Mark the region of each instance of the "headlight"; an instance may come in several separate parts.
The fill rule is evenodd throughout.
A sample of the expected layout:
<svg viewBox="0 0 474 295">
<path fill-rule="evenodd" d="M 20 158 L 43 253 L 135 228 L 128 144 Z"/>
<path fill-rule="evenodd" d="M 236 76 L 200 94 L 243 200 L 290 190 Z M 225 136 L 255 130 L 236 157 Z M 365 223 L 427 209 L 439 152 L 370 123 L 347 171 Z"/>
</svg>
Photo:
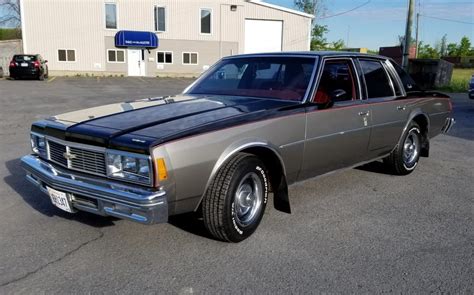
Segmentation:
<svg viewBox="0 0 474 295">
<path fill-rule="evenodd" d="M 31 133 L 30 136 L 31 146 L 33 153 L 34 153 L 41 156 L 46 157 L 46 142 L 44 136 L 36 133 Z"/>
<path fill-rule="evenodd" d="M 151 170 L 149 157 L 140 155 L 125 153 L 107 151 L 107 166 L 108 176 L 111 177 L 127 181 L 147 184 L 151 184 Z"/>
</svg>

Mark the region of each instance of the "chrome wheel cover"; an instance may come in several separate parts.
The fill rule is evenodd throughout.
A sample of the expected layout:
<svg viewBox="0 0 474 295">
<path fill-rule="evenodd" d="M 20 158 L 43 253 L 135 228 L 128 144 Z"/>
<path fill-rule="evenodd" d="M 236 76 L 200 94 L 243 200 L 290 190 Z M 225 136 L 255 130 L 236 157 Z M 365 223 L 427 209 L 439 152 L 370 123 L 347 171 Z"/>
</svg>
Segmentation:
<svg viewBox="0 0 474 295">
<path fill-rule="evenodd" d="M 416 129 L 412 129 L 408 134 L 405 140 L 403 147 L 403 160 L 404 164 L 408 167 L 412 167 L 415 162 L 417 161 L 420 150 L 420 140 Z"/>
<path fill-rule="evenodd" d="M 259 216 L 260 212 L 262 208 L 263 200 L 263 185 L 261 180 L 258 175 L 254 172 L 250 172 L 245 175 L 240 182 L 237 188 L 234 198 L 234 215 L 236 223 L 240 226 L 243 227 L 247 226 L 253 223 Z"/>
</svg>

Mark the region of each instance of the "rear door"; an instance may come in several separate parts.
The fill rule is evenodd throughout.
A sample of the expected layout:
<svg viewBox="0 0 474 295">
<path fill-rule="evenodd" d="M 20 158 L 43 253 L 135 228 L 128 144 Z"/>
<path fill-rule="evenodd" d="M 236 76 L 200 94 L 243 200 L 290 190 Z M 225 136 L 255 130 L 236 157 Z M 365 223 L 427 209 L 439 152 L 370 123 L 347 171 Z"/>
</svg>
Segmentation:
<svg viewBox="0 0 474 295">
<path fill-rule="evenodd" d="M 366 158 L 370 132 L 370 113 L 367 105 L 362 100 L 356 67 L 350 58 L 330 59 L 323 60 L 322 71 L 312 103 L 308 104 L 306 122 L 306 135 L 304 157 L 300 179 L 304 179 L 325 173 L 336 169 L 350 166 L 362 161 Z M 324 106 L 325 101 L 337 91 L 344 94 L 334 99 L 333 105 Z"/>
<path fill-rule="evenodd" d="M 366 102 L 370 110 L 372 123 L 369 147 L 369 153 L 371 157 L 383 156 L 392 150 L 395 146 L 407 121 L 408 113 L 408 109 L 406 105 L 406 101 L 399 99 L 405 97 L 405 92 L 400 86 L 393 71 L 384 60 L 360 58 L 359 61 L 362 77 L 365 82 L 365 94 Z"/>
</svg>

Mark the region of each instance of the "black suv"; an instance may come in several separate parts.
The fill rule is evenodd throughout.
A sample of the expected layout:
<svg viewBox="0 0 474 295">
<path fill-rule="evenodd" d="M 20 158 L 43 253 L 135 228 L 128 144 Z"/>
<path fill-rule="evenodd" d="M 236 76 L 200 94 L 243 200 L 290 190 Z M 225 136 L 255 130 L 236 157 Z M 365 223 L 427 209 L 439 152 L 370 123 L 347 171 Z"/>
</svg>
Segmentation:
<svg viewBox="0 0 474 295">
<path fill-rule="evenodd" d="M 43 80 L 48 77 L 48 66 L 46 65 L 47 61 L 42 58 L 39 54 L 20 54 L 18 55 L 14 55 L 9 65 L 9 72 L 11 78 L 16 79 L 26 77 L 31 77 L 35 78 L 39 80 Z"/>
</svg>

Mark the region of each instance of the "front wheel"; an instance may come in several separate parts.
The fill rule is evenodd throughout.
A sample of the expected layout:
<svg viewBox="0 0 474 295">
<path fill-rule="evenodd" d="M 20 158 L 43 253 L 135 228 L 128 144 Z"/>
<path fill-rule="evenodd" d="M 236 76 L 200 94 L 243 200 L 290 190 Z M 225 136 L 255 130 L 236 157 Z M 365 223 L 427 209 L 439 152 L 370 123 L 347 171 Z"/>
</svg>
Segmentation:
<svg viewBox="0 0 474 295">
<path fill-rule="evenodd" d="M 239 242 L 250 236 L 257 228 L 263 216 L 268 198 L 268 192 L 269 186 L 267 173 L 262 161 L 255 156 L 250 154 L 240 153 L 222 166 L 217 173 L 204 196 L 202 206 L 204 223 L 208 231 L 216 238 L 223 241 L 234 242 Z"/>
<path fill-rule="evenodd" d="M 414 122 L 412 122 L 404 133 L 400 141 L 397 146 L 388 157 L 384 159 L 385 163 L 392 172 L 397 175 L 406 175 L 412 172 L 416 167 L 419 161 L 422 142 L 422 137 L 419 125 Z"/>
</svg>

